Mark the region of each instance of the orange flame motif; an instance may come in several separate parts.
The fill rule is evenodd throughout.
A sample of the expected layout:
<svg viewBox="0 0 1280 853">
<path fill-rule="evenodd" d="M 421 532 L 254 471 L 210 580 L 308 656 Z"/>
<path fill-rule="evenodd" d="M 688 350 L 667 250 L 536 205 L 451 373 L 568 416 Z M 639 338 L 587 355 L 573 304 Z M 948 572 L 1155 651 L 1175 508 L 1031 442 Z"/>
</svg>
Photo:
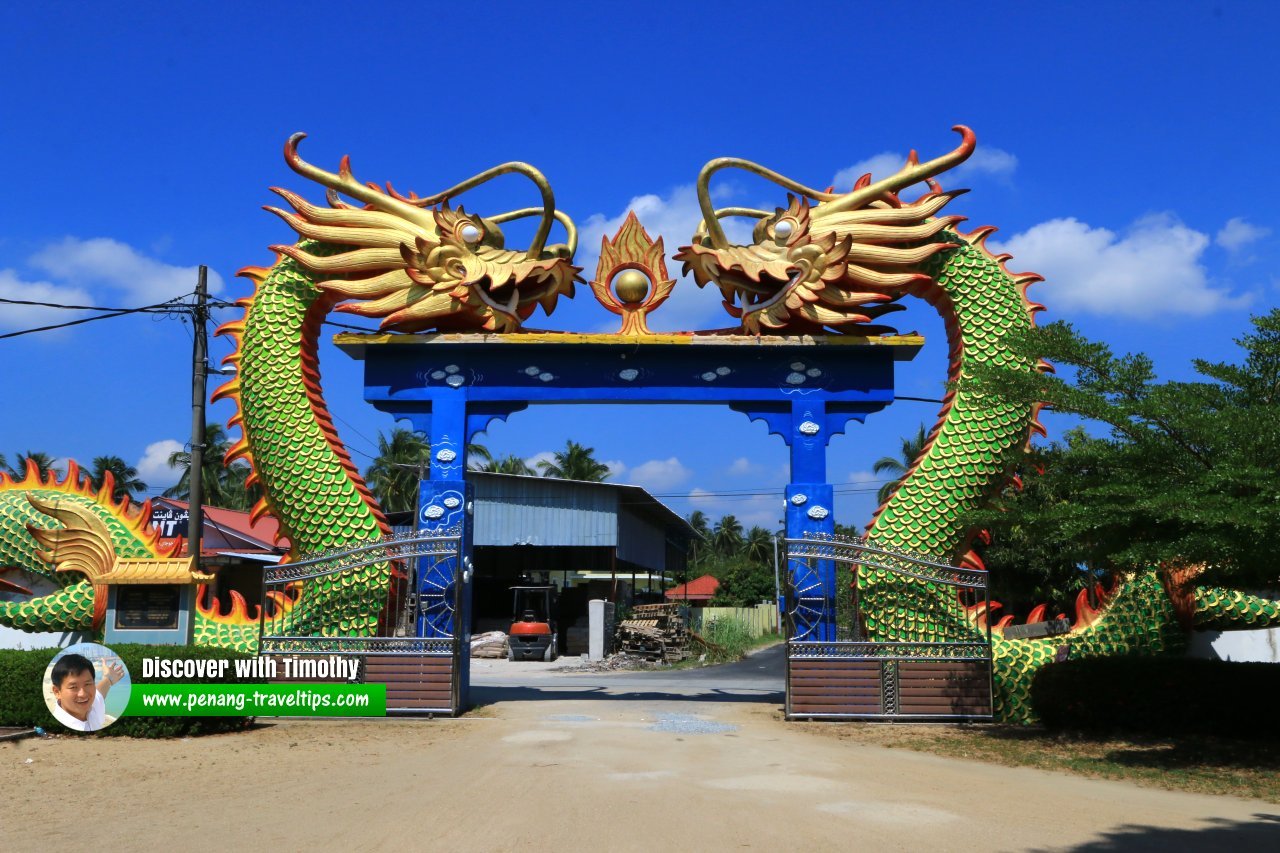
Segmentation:
<svg viewBox="0 0 1280 853">
<path fill-rule="evenodd" d="M 603 238 L 596 276 L 590 285 L 598 301 L 608 310 L 623 317 L 620 335 L 651 335 L 646 318 L 668 298 L 676 282 L 668 278 L 662 237 L 653 240 L 631 210 L 613 238 Z"/>
<path fill-rule="evenodd" d="M 28 458 L 24 476 L 18 480 L 0 471 L 0 490 L 37 490 L 58 492 L 90 501 L 125 527 L 153 556 L 162 558 L 175 557 L 182 543 L 162 544 L 159 530 L 151 525 L 151 505 L 149 500 L 136 504 L 126 495 L 117 500 L 114 496 L 115 482 L 110 470 L 104 473 L 102 486 L 95 491 L 75 460 L 68 460 L 66 471 L 62 479 L 58 479 L 57 472 L 51 470 L 43 477 L 34 461 Z"/>
<path fill-rule="evenodd" d="M 231 601 L 229 608 L 224 611 L 218 599 L 212 595 L 212 591 L 208 586 L 204 586 L 197 597 L 196 606 L 201 615 L 210 620 L 227 626 L 246 626 L 257 625 L 263 617 L 263 607 L 259 605 L 249 605 L 241 594 L 234 590 L 227 590 Z M 301 596 L 302 587 L 301 583 L 287 585 L 284 592 L 272 590 L 267 593 L 266 618 L 272 620 L 281 619 L 287 616 L 297 604 Z"/>
</svg>

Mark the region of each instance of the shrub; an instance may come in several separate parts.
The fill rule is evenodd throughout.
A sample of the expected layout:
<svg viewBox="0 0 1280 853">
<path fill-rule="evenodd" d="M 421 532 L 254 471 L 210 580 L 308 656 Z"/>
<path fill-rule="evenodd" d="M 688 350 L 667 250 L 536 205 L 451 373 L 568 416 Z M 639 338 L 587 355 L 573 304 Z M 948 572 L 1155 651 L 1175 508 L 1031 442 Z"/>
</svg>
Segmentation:
<svg viewBox="0 0 1280 853">
<path fill-rule="evenodd" d="M 1036 674 L 1031 687 L 1031 702 L 1036 713 L 1047 728 L 1094 733 L 1122 732 L 1157 735 L 1212 734 L 1243 738 L 1278 739 L 1280 735 L 1272 720 L 1280 701 L 1280 664 L 1242 663 L 1180 658 L 1114 657 L 1066 661 L 1045 666 Z"/>
<path fill-rule="evenodd" d="M 67 731 L 49 712 L 43 695 L 43 676 L 48 664 L 61 649 L 39 649 L 27 651 L 0 650 L 0 725 L 29 727 L 40 726 L 51 732 Z M 121 718 L 98 734 L 106 736 L 171 737 L 240 730 L 253 723 L 250 717 L 128 717 Z M 141 679 L 143 657 L 202 659 L 245 659 L 253 655 L 217 648 L 120 644 L 110 647 L 118 654 L 129 671 L 134 685 L 168 683 L 241 683 L 249 680 L 236 678 L 231 667 L 225 679 Z"/>
</svg>

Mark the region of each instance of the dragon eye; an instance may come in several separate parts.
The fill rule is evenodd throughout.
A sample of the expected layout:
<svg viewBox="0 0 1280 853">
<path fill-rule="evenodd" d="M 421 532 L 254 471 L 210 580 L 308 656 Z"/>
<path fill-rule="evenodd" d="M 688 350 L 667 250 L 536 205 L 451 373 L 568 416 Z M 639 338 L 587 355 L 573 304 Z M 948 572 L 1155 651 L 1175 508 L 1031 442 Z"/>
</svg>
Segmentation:
<svg viewBox="0 0 1280 853">
<path fill-rule="evenodd" d="M 785 240 L 793 234 L 794 226 L 790 221 L 782 220 L 775 224 L 774 228 L 774 232 L 776 236 Z"/>
<path fill-rule="evenodd" d="M 479 228 L 472 224 L 467 224 L 461 228 L 460 235 L 465 243 L 472 244 L 477 242 L 481 239 L 482 234 Z"/>
</svg>

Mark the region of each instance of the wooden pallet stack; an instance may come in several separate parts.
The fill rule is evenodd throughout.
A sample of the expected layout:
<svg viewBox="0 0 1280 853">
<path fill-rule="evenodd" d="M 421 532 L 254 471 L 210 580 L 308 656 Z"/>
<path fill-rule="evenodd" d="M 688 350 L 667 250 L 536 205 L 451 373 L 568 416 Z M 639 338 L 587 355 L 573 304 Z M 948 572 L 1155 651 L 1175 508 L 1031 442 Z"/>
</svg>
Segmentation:
<svg viewBox="0 0 1280 853">
<path fill-rule="evenodd" d="M 677 604 L 636 605 L 627 619 L 619 623 L 617 631 L 618 648 L 620 652 L 651 660 L 670 663 L 683 660 L 689 656 L 690 634 Z"/>
</svg>

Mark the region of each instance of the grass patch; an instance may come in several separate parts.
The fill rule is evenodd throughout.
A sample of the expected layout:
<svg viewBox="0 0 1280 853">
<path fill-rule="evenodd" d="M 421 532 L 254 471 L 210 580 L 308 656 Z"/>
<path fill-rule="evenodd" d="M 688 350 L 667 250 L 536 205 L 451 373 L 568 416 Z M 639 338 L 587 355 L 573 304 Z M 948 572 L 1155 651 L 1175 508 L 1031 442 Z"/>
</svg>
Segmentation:
<svg viewBox="0 0 1280 853">
<path fill-rule="evenodd" d="M 744 659 L 750 651 L 782 642 L 780 636 L 774 632 L 753 637 L 744 624 L 736 619 L 717 619 L 706 625 L 699 635 L 711 645 L 705 647 L 695 641 L 691 641 L 690 649 L 692 657 L 672 665 L 671 669 L 686 669 L 735 662 Z"/>
<path fill-rule="evenodd" d="M 1280 803 L 1280 743 L 1245 741 L 1204 735 L 1152 738 L 1091 737 L 1047 732 L 1034 727 L 835 723 L 791 723 L 800 730 L 851 742 L 890 748 L 900 748 L 989 763 L 1071 773 L 1083 776 L 1127 781 L 1146 786 L 1201 794 L 1228 795 Z"/>
</svg>

